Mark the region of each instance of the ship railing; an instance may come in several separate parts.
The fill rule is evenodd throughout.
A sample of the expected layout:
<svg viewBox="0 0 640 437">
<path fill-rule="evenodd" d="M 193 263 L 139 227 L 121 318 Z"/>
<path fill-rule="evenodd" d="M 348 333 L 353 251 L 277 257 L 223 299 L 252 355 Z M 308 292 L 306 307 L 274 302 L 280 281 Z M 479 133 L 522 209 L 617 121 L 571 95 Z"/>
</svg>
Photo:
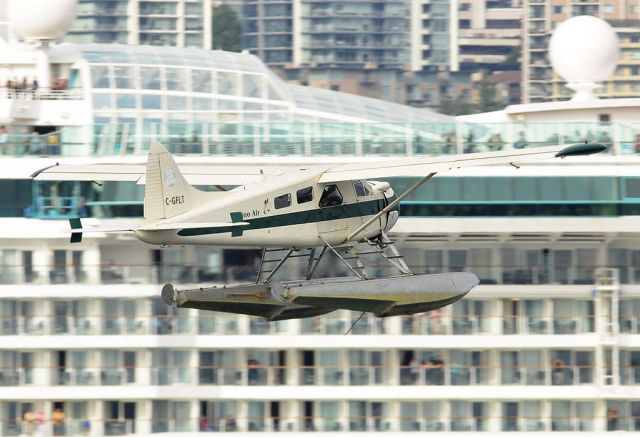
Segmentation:
<svg viewBox="0 0 640 437">
<path fill-rule="evenodd" d="M 168 313 L 151 315 L 135 313 L 118 315 L 79 313 L 75 315 L 51 316 L 26 316 L 21 314 L 0 316 L 0 336 L 23 335 L 158 335 L 205 335 L 221 333 L 228 335 L 239 335 L 245 332 L 249 335 L 344 335 L 346 330 L 331 329 L 307 330 L 303 324 L 284 321 L 272 322 L 265 328 L 266 323 L 256 321 L 250 317 L 241 331 L 238 316 L 206 311 L 198 311 L 187 309 L 174 309 L 166 307 Z M 418 325 L 412 316 L 404 316 L 401 323 L 406 327 L 405 321 L 411 322 L 412 329 L 403 329 L 399 332 L 387 328 L 384 319 L 376 318 L 373 314 L 361 318 L 358 325 L 366 318 L 372 323 L 364 323 L 356 332 L 350 331 L 354 335 L 392 335 L 396 334 L 428 336 L 445 336 L 506 335 L 499 328 L 500 322 L 505 322 L 502 315 L 488 315 L 474 318 L 483 319 L 483 325 L 492 329 L 455 331 L 456 317 L 448 315 L 442 316 L 435 326 L 425 320 Z M 535 330 L 530 331 L 508 332 L 514 335 L 589 335 L 594 333 L 594 318 L 571 315 L 556 315 L 536 318 Z M 348 315 L 333 316 L 330 326 L 348 327 L 353 322 Z M 540 331 L 537 327 L 540 321 L 545 322 L 544 326 L 570 326 L 571 330 L 563 329 Z M 639 334 L 640 331 L 622 331 L 623 334 Z M 469 320 L 468 316 L 458 316 L 463 320 Z M 621 319 L 620 323 L 625 324 L 628 319 Z"/>
<path fill-rule="evenodd" d="M 286 121 L 279 123 L 250 122 L 240 123 L 195 122 L 191 123 L 143 123 L 97 124 L 90 126 L 65 126 L 60 129 L 59 148 L 48 153 L 23 146 L 26 126 L 4 126 L 0 141 L 20 147 L 4 147 L 2 153 L 17 156 L 41 154 L 72 156 L 144 156 L 153 142 L 158 141 L 164 144 L 175 155 L 215 156 L 289 156 L 331 158 L 339 155 L 346 158 L 355 156 L 378 157 L 394 156 L 403 157 L 470 153 L 531 148 L 589 141 L 607 144 L 611 147 L 605 153 L 617 155 L 638 154 L 637 139 L 640 131 L 637 127 L 621 123 L 574 122 L 534 123 L 506 123 L 476 124 L 461 122 L 443 122 L 347 123 Z M 39 100 L 76 100 L 82 98 L 82 89 L 50 90 L 39 89 L 36 94 L 29 92 L 22 93 L 20 98 L 6 101 L 19 103 Z M 5 89 L 0 88 L 0 99 L 10 96 Z"/>
<path fill-rule="evenodd" d="M 75 283 L 92 284 L 161 284 L 169 282 L 184 284 L 252 282 L 257 278 L 254 264 L 221 263 L 215 266 L 194 262 L 166 262 L 158 266 L 148 262 L 120 263 L 110 260 L 108 255 L 103 255 L 106 260 L 99 264 L 84 262 L 81 258 L 79 263 L 74 264 L 69 260 L 54 264 L 29 265 L 21 262 L 9 263 L 0 261 L 0 284 L 15 284 L 27 282 L 39 284 L 71 284 Z M 410 263 L 411 270 L 416 274 L 432 274 L 464 271 L 475 272 L 479 275 L 480 285 L 572 285 L 593 286 L 594 280 L 584 273 L 603 266 L 556 266 L 555 270 L 562 270 L 562 274 L 521 274 L 525 269 L 514 268 L 511 264 L 470 264 L 463 266 L 453 266 L 431 267 L 426 265 Z M 28 207 L 24 212 L 30 216 L 37 214 L 47 218 L 65 218 L 79 216 L 89 202 L 85 203 L 74 197 L 62 196 L 55 199 L 43 197 L 37 199 L 37 208 Z M 621 284 L 640 284 L 640 267 L 630 262 L 616 266 L 621 272 Z M 367 269 L 371 277 L 383 277 L 394 276 L 397 272 L 395 268 L 383 266 L 372 266 Z M 305 269 L 300 267 L 289 271 L 288 276 L 282 276 L 277 280 L 296 279 L 304 277 Z M 510 325 L 504 328 L 506 334 L 510 330 L 519 331 L 537 329 L 533 326 L 529 327 Z M 331 273 L 337 276 L 345 276 L 342 271 L 321 270 L 319 276 L 327 276 Z M 133 205 L 142 208 L 141 202 L 124 202 L 123 208 Z M 528 272 L 545 270 L 534 265 L 528 268 Z M 458 330 L 462 332 L 469 329 L 469 326 L 459 325 Z M 521 280 L 513 280 L 515 271 Z M 482 325 L 472 327 L 482 331 Z M 634 316 L 625 312 L 623 307 L 620 313 Z M 532 322 L 535 322 L 535 314 L 531 314 Z M 548 328 L 541 325 L 538 329 L 544 330 Z M 492 274 L 487 274 L 488 269 Z"/>
<path fill-rule="evenodd" d="M 3 85 L 0 89 L 0 99 L 21 100 L 32 100 L 36 101 L 43 100 L 80 100 L 84 97 L 82 88 L 49 87 L 38 87 L 34 89 L 31 84 L 25 88 L 21 87 L 9 88 Z"/>
<path fill-rule="evenodd" d="M 284 385 L 303 386 L 504 386 L 514 385 L 535 386 L 568 386 L 593 384 L 595 366 L 577 365 L 559 367 L 534 365 L 503 366 L 487 365 L 478 366 L 457 364 L 427 367 L 400 366 L 392 371 L 381 365 L 323 365 L 313 366 L 255 365 L 210 365 L 184 366 L 153 363 L 151 367 L 135 365 L 104 365 L 28 366 L 0 366 L 0 386 L 116 386 L 133 384 L 157 386 L 174 385 L 185 385 L 280 386 Z M 638 378 L 638 367 L 623 369 L 632 373 L 630 378 Z M 638 379 L 624 379 L 625 385 L 636 384 Z"/>
<path fill-rule="evenodd" d="M 3 436 L 42 435 L 70 436 L 89 435 L 115 436 L 142 433 L 147 435 L 152 433 L 241 432 L 286 432 L 297 431 L 310 432 L 404 432 L 461 431 L 490 431 L 491 418 L 485 415 L 455 415 L 448 417 L 440 417 L 380 414 L 362 415 L 353 414 L 346 417 L 325 415 L 294 417 L 262 414 L 254 415 L 198 416 L 174 414 L 168 417 L 155 411 L 152 418 L 133 417 L 109 418 L 105 419 L 69 418 L 57 420 L 34 413 L 35 419 L 26 420 L 22 417 L 0 419 L 0 431 Z M 596 424 L 602 423 L 607 431 L 640 431 L 640 423 L 632 417 L 620 417 L 614 420 L 598 415 L 588 417 L 576 414 L 567 415 L 563 414 L 537 415 L 527 413 L 516 416 L 497 416 L 496 431 L 594 431 Z"/>
</svg>

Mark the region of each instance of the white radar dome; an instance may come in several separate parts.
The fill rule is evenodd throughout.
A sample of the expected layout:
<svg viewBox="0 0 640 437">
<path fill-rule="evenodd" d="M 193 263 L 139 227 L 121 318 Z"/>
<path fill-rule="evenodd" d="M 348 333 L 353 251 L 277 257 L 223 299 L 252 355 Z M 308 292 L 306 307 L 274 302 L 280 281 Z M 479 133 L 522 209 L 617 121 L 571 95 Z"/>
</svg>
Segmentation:
<svg viewBox="0 0 640 437">
<path fill-rule="evenodd" d="M 61 39 L 67 32 L 70 28 L 76 16 L 77 0 L 9 0 L 9 19 L 12 27 L 20 37 L 26 40 L 37 40 L 52 41 Z"/>
<path fill-rule="evenodd" d="M 593 16 L 576 16 L 561 23 L 554 31 L 550 39 L 549 52 L 552 67 L 566 82 L 598 82 L 606 80 L 612 75 L 619 59 L 619 41 L 615 31 L 606 21 Z"/>
</svg>

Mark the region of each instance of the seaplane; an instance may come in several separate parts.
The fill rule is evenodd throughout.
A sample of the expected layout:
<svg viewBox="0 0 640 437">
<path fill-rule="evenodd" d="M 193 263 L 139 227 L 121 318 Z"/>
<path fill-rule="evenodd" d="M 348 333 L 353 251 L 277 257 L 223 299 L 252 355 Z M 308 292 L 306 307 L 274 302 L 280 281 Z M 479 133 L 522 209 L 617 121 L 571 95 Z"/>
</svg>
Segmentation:
<svg viewBox="0 0 640 437">
<path fill-rule="evenodd" d="M 388 233 L 398 221 L 400 202 L 439 173 L 464 167 L 505 164 L 517 168 L 529 162 L 600 153 L 608 148 L 602 144 L 577 144 L 459 155 L 389 159 L 385 161 L 327 165 L 296 166 L 276 171 L 255 169 L 241 176 L 247 181 L 228 191 L 203 192 L 186 180 L 205 173 L 229 179 L 230 167 L 213 166 L 203 169 L 181 168 L 163 145 L 155 143 L 150 146 L 146 163 L 138 166 L 121 166 L 117 164 L 71 165 L 54 165 L 34 173 L 33 178 L 90 180 L 99 181 L 106 174 L 117 172 L 121 181 L 128 177 L 145 183 L 143 225 L 133 228 L 84 228 L 80 218 L 70 219 L 71 243 L 81 242 L 84 232 L 129 232 L 145 243 L 161 246 L 207 245 L 229 247 L 262 248 L 263 255 L 253 283 L 180 289 L 171 284 L 164 285 L 161 291 L 162 301 L 171 306 L 260 316 L 269 321 L 311 317 L 342 309 L 374 314 L 380 317 L 427 312 L 450 304 L 460 299 L 480 282 L 473 272 L 458 272 L 438 274 L 414 274 L 398 251 Z M 317 277 L 318 267 L 328 254 L 345 265 L 350 277 Z M 304 277 L 287 280 L 276 280 L 276 273 L 292 259 L 303 257 Z M 362 260 L 372 256 L 392 265 L 397 274 L 389 277 L 374 277 Z M 400 176 L 418 178 L 405 193 L 397 195 L 389 183 L 379 179 Z"/>
</svg>

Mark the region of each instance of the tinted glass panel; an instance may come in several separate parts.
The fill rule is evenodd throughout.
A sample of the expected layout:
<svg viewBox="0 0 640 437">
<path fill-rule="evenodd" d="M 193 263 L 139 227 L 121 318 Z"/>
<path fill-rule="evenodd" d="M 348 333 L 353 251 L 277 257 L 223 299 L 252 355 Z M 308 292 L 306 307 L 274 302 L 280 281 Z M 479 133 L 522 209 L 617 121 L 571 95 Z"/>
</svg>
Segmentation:
<svg viewBox="0 0 640 437">
<path fill-rule="evenodd" d="M 92 66 L 91 69 L 92 80 L 92 84 L 94 88 L 109 88 L 109 73 L 108 66 Z"/>
<path fill-rule="evenodd" d="M 168 90 L 177 91 L 185 91 L 185 86 L 186 78 L 184 69 L 170 68 L 166 68 L 166 81 Z"/>
<path fill-rule="evenodd" d="M 193 109 L 196 110 L 211 110 L 212 108 L 212 100 L 208 98 L 203 98 L 193 97 L 192 100 Z"/>
<path fill-rule="evenodd" d="M 513 182 L 514 184 L 515 199 L 520 201 L 533 200 L 537 200 L 535 178 L 530 178 L 525 177 L 521 178 L 514 178 Z"/>
<path fill-rule="evenodd" d="M 134 76 L 132 67 L 125 67 L 122 66 L 118 67 L 114 67 L 115 84 L 116 88 L 127 89 L 134 88 L 133 79 Z"/>
<path fill-rule="evenodd" d="M 599 177 L 593 179 L 594 200 L 618 200 L 618 182 L 617 178 L 609 177 Z"/>
<path fill-rule="evenodd" d="M 274 205 L 276 209 L 280 209 L 282 208 L 289 207 L 291 204 L 291 194 L 288 193 L 274 198 Z"/>
<path fill-rule="evenodd" d="M 486 178 L 466 178 L 462 180 L 463 185 L 462 192 L 463 196 L 463 200 L 476 201 L 483 200 L 487 198 L 486 182 L 487 182 Z"/>
<path fill-rule="evenodd" d="M 182 96 L 168 96 L 167 99 L 168 105 L 168 109 L 173 110 L 186 110 L 187 108 L 187 102 L 186 97 Z"/>
<path fill-rule="evenodd" d="M 457 201 L 461 199 L 460 178 L 441 178 L 439 181 L 436 177 L 433 181 L 437 183 L 438 187 L 437 188 L 438 200 L 448 200 Z"/>
<path fill-rule="evenodd" d="M 625 197 L 630 198 L 640 198 L 640 178 L 625 178 L 625 189 L 626 193 Z"/>
<path fill-rule="evenodd" d="M 567 200 L 589 200 L 592 198 L 590 189 L 591 183 L 588 178 L 566 178 L 564 182 L 565 189 L 566 195 Z"/>
<path fill-rule="evenodd" d="M 217 90 L 219 94 L 227 94 L 231 95 L 236 94 L 237 90 L 236 84 L 237 76 L 233 73 L 219 72 L 217 82 Z"/>
<path fill-rule="evenodd" d="M 142 98 L 142 105 L 143 109 L 154 109 L 158 110 L 162 108 L 162 97 L 159 95 L 143 95 Z"/>
<path fill-rule="evenodd" d="M 209 70 L 192 70 L 192 88 L 193 92 L 212 93 L 212 87 L 211 74 Z"/>
<path fill-rule="evenodd" d="M 312 200 L 313 198 L 313 187 L 308 187 L 297 190 L 297 203 L 300 204 L 308 202 Z"/>
<path fill-rule="evenodd" d="M 136 107 L 136 96 L 133 94 L 117 94 L 116 97 L 117 107 L 120 109 L 132 109 Z"/>
<path fill-rule="evenodd" d="M 93 108 L 96 109 L 109 109 L 112 107 L 111 102 L 111 95 L 109 94 L 93 94 Z"/>
<path fill-rule="evenodd" d="M 542 200 L 562 200 L 563 196 L 562 189 L 562 178 L 550 177 L 544 177 L 539 179 L 539 198 Z"/>
<path fill-rule="evenodd" d="M 160 69 L 155 67 L 140 67 L 140 74 L 141 88 L 146 89 L 153 89 L 157 90 L 161 89 L 161 76 Z"/>
</svg>

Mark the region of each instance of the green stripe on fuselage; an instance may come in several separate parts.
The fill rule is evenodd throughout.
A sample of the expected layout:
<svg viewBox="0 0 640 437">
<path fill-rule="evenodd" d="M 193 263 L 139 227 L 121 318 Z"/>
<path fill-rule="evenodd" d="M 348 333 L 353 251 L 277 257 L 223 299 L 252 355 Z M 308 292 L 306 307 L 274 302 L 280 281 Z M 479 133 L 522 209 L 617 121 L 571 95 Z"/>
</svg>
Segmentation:
<svg viewBox="0 0 640 437">
<path fill-rule="evenodd" d="M 241 227 L 243 231 L 262 229 L 318 222 L 366 216 L 375 214 L 385 207 L 384 200 L 380 199 L 370 201 L 309 210 L 245 220 L 249 225 Z M 177 232 L 178 236 L 194 236 L 232 232 L 235 227 L 230 226 L 228 227 L 210 227 L 182 229 Z"/>
</svg>

